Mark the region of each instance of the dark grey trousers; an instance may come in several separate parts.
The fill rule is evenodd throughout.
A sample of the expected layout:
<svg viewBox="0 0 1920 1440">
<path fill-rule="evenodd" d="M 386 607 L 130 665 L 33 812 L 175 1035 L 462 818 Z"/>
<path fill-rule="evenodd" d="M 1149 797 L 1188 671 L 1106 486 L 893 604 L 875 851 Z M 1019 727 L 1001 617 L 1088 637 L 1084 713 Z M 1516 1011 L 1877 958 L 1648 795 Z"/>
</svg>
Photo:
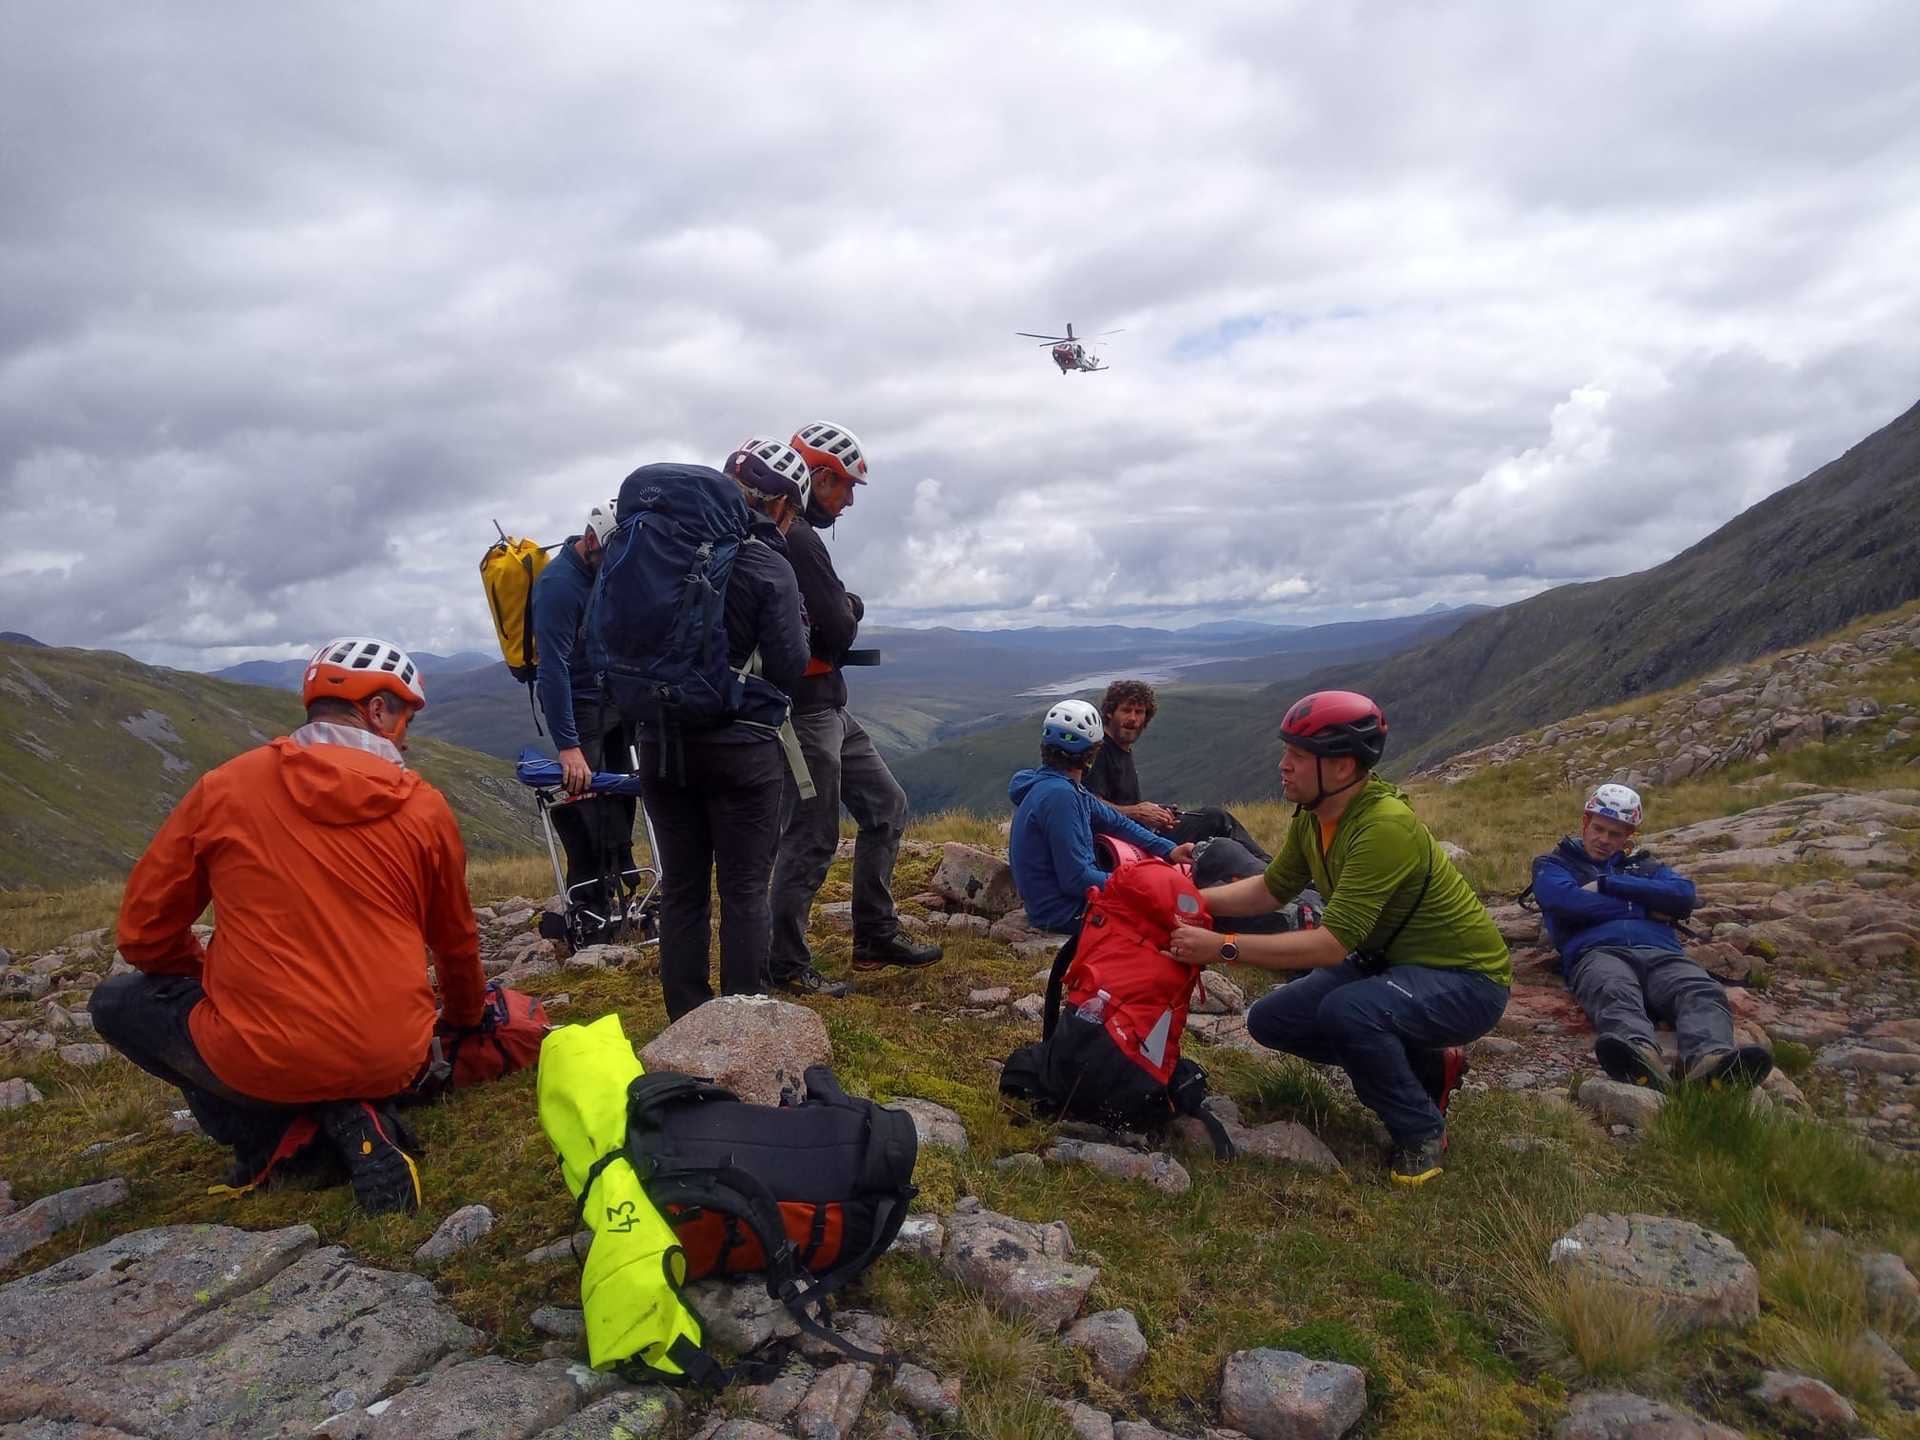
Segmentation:
<svg viewBox="0 0 1920 1440">
<path fill-rule="evenodd" d="M 782 832 L 772 880 L 772 936 L 768 966 L 775 981 L 795 975 L 811 963 L 805 934 L 810 907 L 831 866 L 839 837 L 839 817 L 843 804 L 858 826 L 853 862 L 852 920 L 855 946 L 888 940 L 899 930 L 890 883 L 904 831 L 908 800 L 861 725 L 843 708 L 794 714 L 792 718 L 817 794 L 802 802 L 791 774 L 787 776 L 782 798 Z"/>
<path fill-rule="evenodd" d="M 1682 1069 L 1706 1052 L 1733 1047 L 1732 1011 L 1722 985 L 1681 953 L 1643 946 L 1600 946 L 1583 953 L 1567 978 L 1571 990 L 1599 1034 L 1655 1044 L 1654 1022 L 1671 1021 L 1676 1031 Z"/>
</svg>

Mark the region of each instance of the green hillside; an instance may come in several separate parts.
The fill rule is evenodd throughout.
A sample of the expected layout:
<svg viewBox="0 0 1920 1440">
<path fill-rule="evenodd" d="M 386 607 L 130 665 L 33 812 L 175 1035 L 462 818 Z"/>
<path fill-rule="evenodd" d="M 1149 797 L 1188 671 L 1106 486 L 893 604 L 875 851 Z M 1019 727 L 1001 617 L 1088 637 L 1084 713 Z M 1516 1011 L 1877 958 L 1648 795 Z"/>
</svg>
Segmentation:
<svg viewBox="0 0 1920 1440">
<path fill-rule="evenodd" d="M 249 747 L 291 730 L 302 719 L 297 697 L 280 691 L 145 665 L 113 652 L 26 646 L 0 643 L 0 825 L 0 888 L 55 888 L 85 879 L 123 875 L 172 806 L 199 775 Z M 409 762 L 447 795 L 473 853 L 497 853 L 526 848 L 532 809 L 506 763 L 442 742 L 421 738 L 409 750 Z"/>
</svg>

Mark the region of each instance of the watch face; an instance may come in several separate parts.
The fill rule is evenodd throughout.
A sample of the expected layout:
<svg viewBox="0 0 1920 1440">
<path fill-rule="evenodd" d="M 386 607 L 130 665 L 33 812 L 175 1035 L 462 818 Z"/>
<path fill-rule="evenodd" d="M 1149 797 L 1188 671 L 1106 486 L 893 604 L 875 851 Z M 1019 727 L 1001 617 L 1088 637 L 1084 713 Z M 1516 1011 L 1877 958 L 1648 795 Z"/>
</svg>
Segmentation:
<svg viewBox="0 0 1920 1440">
<path fill-rule="evenodd" d="M 1233 941 L 1223 942 L 1220 948 L 1220 958 L 1229 961 L 1237 959 L 1238 953 L 1238 947 Z"/>
</svg>

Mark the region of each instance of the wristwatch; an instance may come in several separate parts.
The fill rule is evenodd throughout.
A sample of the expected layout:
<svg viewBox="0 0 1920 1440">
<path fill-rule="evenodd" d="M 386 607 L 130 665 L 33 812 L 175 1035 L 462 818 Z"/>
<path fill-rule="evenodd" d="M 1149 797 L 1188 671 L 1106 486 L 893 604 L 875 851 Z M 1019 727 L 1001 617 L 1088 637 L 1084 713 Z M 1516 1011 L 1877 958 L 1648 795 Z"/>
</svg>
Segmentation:
<svg viewBox="0 0 1920 1440">
<path fill-rule="evenodd" d="M 1239 949 L 1236 943 L 1237 934 L 1229 933 L 1224 939 L 1219 950 L 1219 957 L 1222 961 L 1231 962 L 1237 960 L 1239 956 Z"/>
</svg>

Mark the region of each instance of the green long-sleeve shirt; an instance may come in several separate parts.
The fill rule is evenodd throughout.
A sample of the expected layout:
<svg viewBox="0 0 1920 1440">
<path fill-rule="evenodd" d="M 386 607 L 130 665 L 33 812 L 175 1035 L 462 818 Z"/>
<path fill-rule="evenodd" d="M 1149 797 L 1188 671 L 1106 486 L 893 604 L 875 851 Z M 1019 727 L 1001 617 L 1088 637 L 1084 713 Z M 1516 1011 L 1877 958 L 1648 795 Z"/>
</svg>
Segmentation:
<svg viewBox="0 0 1920 1440">
<path fill-rule="evenodd" d="M 1389 963 L 1470 969 L 1510 987 L 1513 972 L 1507 948 L 1485 906 L 1414 814 L 1404 793 L 1378 776 L 1370 778 L 1339 819 L 1329 848 L 1323 850 L 1318 817 L 1304 808 L 1294 816 L 1281 849 L 1265 872 L 1265 883 L 1277 902 L 1288 902 L 1311 882 L 1326 900 L 1321 924 L 1350 951 L 1376 948 L 1394 936 L 1386 952 Z"/>
</svg>

